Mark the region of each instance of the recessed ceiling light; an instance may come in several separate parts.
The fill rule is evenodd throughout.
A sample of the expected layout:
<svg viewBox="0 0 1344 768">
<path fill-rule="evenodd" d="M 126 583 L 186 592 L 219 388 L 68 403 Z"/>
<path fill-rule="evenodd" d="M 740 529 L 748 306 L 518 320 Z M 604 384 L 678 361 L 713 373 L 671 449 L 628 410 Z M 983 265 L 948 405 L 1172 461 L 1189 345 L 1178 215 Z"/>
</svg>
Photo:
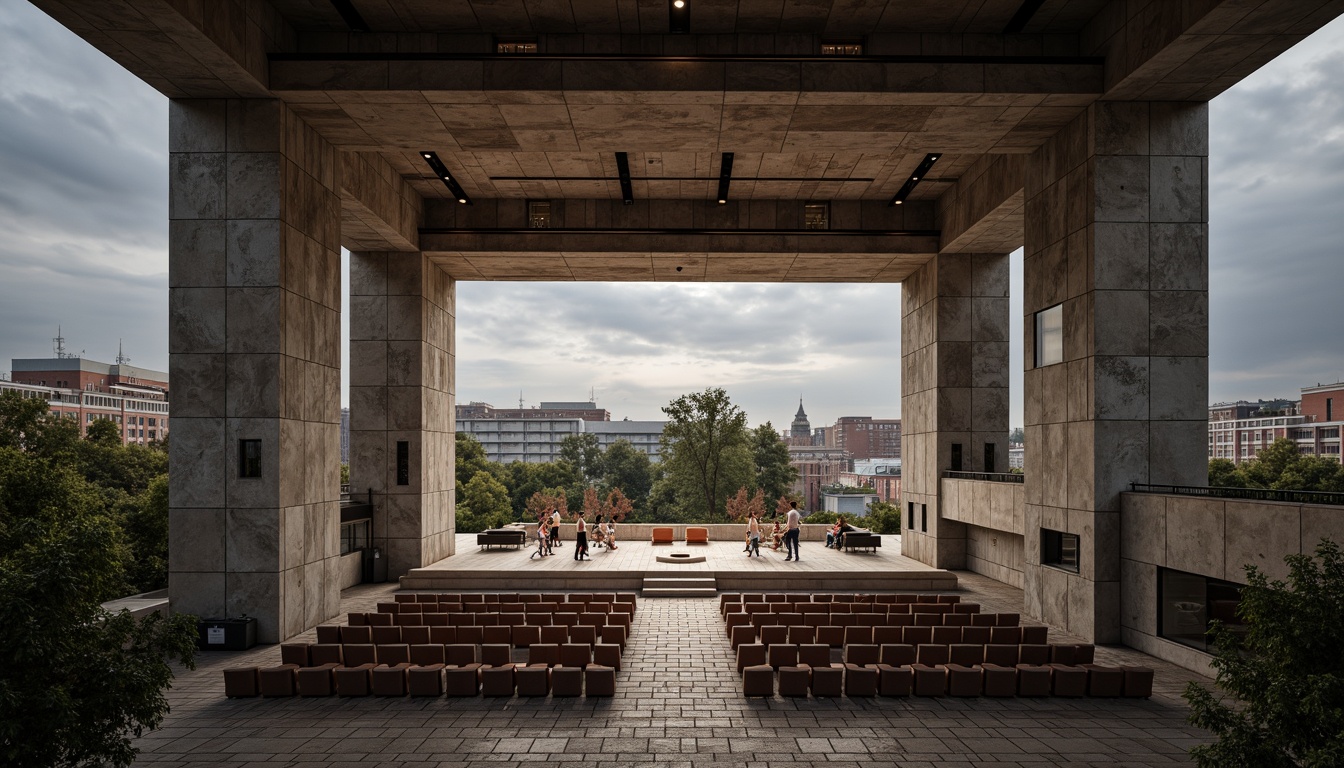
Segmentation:
<svg viewBox="0 0 1344 768">
<path fill-rule="evenodd" d="M 466 205 L 467 201 L 465 198 L 459 198 L 458 202 Z"/>
<path fill-rule="evenodd" d="M 434 173 L 436 177 L 440 178 L 451 194 L 460 204 L 471 205 L 469 197 L 453 177 L 440 158 L 432 151 L 420 151 L 421 155 Z"/>
<path fill-rule="evenodd" d="M 673 7 L 680 9 L 685 7 L 686 3 L 682 0 L 674 0 Z"/>
<path fill-rule="evenodd" d="M 904 200 L 896 200 L 892 202 L 895 205 L 899 205 L 903 204 Z"/>
</svg>

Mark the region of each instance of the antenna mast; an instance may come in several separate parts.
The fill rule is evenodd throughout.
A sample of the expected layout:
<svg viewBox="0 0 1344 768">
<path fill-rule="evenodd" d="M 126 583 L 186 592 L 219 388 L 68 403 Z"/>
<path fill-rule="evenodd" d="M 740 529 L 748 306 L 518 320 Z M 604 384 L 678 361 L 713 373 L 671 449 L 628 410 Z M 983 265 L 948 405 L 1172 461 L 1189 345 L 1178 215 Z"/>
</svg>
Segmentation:
<svg viewBox="0 0 1344 768">
<path fill-rule="evenodd" d="M 55 355 L 57 359 L 64 359 L 76 357 L 75 355 L 66 352 L 65 343 L 65 339 L 62 333 L 61 328 L 58 324 L 58 335 L 53 340 Z"/>
<path fill-rule="evenodd" d="M 118 354 L 116 358 L 116 365 L 122 365 L 131 362 L 131 359 L 123 354 L 123 347 L 122 340 L 119 338 L 119 345 Z"/>
</svg>

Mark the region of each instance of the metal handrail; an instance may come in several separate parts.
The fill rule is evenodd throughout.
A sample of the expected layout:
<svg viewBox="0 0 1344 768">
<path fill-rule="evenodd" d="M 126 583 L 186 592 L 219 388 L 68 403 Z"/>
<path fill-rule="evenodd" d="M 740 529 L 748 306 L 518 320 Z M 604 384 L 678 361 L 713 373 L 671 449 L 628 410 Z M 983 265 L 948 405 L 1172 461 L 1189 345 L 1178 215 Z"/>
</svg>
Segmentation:
<svg viewBox="0 0 1344 768">
<path fill-rule="evenodd" d="M 942 474 L 942 478 L 955 479 L 961 479 L 1024 484 L 1025 474 L 1009 473 L 994 473 L 962 471 L 944 470 Z"/>
<path fill-rule="evenodd" d="M 1212 487 L 1131 483 L 1131 492 L 1192 496 L 1195 497 L 1287 502 L 1292 503 L 1335 505 L 1344 506 L 1344 493 L 1316 491 L 1288 490 L 1280 490 L 1257 488 Z"/>
</svg>

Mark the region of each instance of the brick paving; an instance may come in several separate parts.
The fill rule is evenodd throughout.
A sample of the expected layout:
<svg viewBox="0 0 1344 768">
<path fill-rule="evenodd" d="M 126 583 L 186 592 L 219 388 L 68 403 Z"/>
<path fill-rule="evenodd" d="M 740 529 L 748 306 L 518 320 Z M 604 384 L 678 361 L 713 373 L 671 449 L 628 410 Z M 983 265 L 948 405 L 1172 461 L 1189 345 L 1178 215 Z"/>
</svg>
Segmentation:
<svg viewBox="0 0 1344 768">
<path fill-rule="evenodd" d="M 655 762 L 662 766 L 936 766 L 1155 766 L 1191 763 L 1185 752 L 1203 736 L 1185 722 L 1186 708 L 1178 693 L 1196 675 L 1122 647 L 1098 649 L 1099 662 L 1145 663 L 1158 671 L 1151 700 L 886 698 L 862 699 L 744 699 L 715 598 L 641 598 L 613 699 L 492 698 L 224 699 L 220 669 L 242 663 L 279 663 L 278 645 L 237 653 L 202 653 L 197 671 L 182 672 L 169 695 L 173 710 L 162 728 L 138 740 L 141 763 L 252 766 L 320 764 L 326 766 L 520 766 L 542 762 L 613 767 Z M 986 611 L 1020 611 L 1021 591 L 973 574 L 960 572 L 964 600 L 980 602 Z M 368 610 L 395 590 L 394 584 L 355 587 L 343 594 L 343 611 Z"/>
</svg>

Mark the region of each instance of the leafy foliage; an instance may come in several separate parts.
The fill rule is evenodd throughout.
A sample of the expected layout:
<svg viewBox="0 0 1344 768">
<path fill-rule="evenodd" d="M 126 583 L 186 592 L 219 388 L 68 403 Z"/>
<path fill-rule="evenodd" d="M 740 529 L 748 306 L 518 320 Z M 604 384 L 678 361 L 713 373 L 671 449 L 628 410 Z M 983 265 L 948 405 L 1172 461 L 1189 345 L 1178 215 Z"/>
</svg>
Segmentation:
<svg viewBox="0 0 1344 768">
<path fill-rule="evenodd" d="M 661 440 L 663 462 L 666 466 L 666 478 L 682 508 L 704 520 L 715 519 L 724 514 L 726 500 L 736 488 L 748 485 L 753 479 L 753 466 L 745 414 L 738 406 L 732 404 L 726 392 L 720 388 L 711 388 L 704 391 L 681 396 L 662 409 L 669 419 Z"/>
<path fill-rule="evenodd" d="M 603 476 L 603 453 L 596 435 L 589 433 L 566 436 L 559 445 L 560 459 L 569 463 L 584 481 L 590 484 L 595 483 Z"/>
<path fill-rule="evenodd" d="M 654 472 L 653 465 L 648 455 L 637 449 L 627 440 L 619 440 L 612 443 L 606 450 L 602 460 L 603 472 L 600 487 L 609 491 L 619 489 L 628 499 L 635 510 L 646 505 L 654 481 Z"/>
<path fill-rule="evenodd" d="M 790 462 L 788 448 L 777 431 L 769 421 L 751 431 L 750 439 L 755 472 L 755 487 L 761 489 L 769 497 L 774 498 L 786 495 L 798 477 L 798 471 Z"/>
<path fill-rule="evenodd" d="M 864 527 L 870 528 L 873 532 L 881 534 L 901 534 L 902 519 L 899 505 L 878 501 L 868 504 L 866 523 Z"/>
<path fill-rule="evenodd" d="M 626 519 L 633 509 L 632 503 L 619 488 L 613 488 L 608 494 L 603 504 L 602 512 L 607 519 L 613 522 L 620 522 Z"/>
<path fill-rule="evenodd" d="M 515 519 L 508 489 L 488 471 L 481 470 L 477 472 L 465 485 L 459 487 L 457 496 L 456 529 L 467 534 L 502 527 Z"/>
<path fill-rule="evenodd" d="M 1285 558 L 1290 568 L 1289 582 L 1271 581 L 1254 566 L 1246 566 L 1247 585 L 1242 591 L 1237 615 L 1247 624 L 1243 635 L 1215 622 L 1211 632 L 1216 650 L 1214 662 L 1217 686 L 1237 700 L 1232 705 L 1194 682 L 1183 693 L 1191 708 L 1190 722 L 1215 734 L 1217 742 L 1193 748 L 1192 754 L 1200 768 L 1323 768 L 1344 765 L 1344 622 L 1344 557 L 1338 544 L 1326 538 L 1316 549 L 1315 556 L 1295 555 Z"/>
<path fill-rule="evenodd" d="M 1281 490 L 1344 492 L 1344 465 L 1330 457 L 1301 454 L 1296 443 L 1285 438 L 1279 438 L 1259 452 L 1256 458 L 1237 465 L 1227 459 L 1213 459 L 1209 461 L 1209 485 L 1213 487 L 1258 488 Z"/>
<path fill-rule="evenodd" d="M 729 518 L 735 521 L 745 521 L 753 514 L 760 518 L 765 516 L 765 495 L 761 489 L 757 489 L 754 495 L 750 494 L 746 487 L 741 487 L 737 493 L 726 502 L 726 511 Z"/>
</svg>

